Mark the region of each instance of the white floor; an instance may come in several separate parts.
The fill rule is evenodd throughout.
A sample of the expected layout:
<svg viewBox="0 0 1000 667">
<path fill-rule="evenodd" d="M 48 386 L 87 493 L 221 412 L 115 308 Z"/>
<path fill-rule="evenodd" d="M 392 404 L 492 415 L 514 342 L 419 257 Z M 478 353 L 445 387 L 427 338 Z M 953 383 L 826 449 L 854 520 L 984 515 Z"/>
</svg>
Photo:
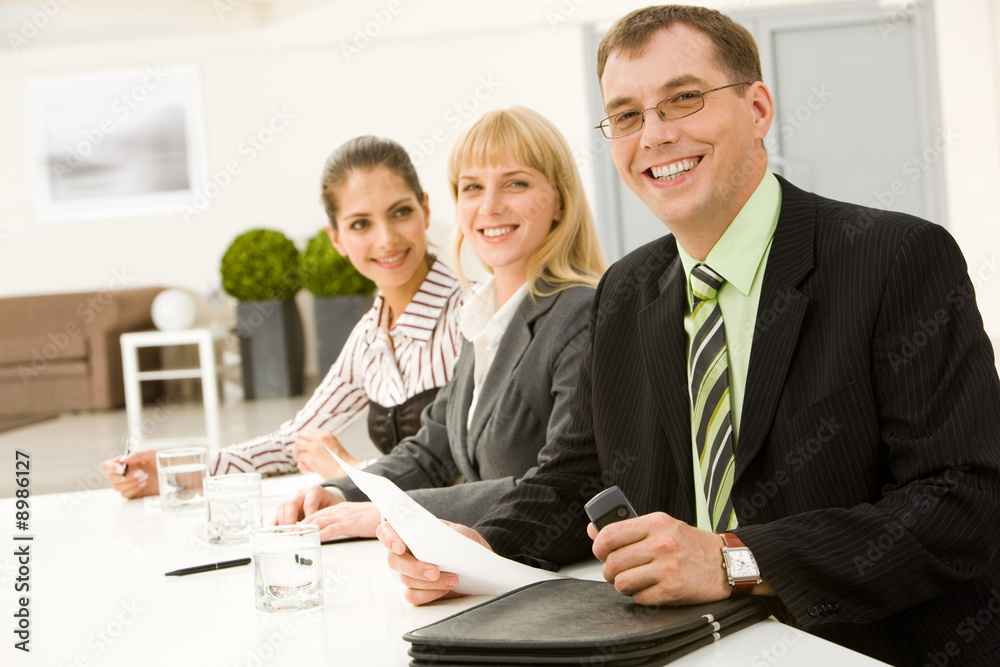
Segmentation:
<svg viewBox="0 0 1000 667">
<path fill-rule="evenodd" d="M 30 456 L 30 493 L 37 494 L 83 491 L 108 487 L 99 463 L 123 453 L 126 420 L 124 409 L 70 414 L 29 426 L 0 433 L 0 498 L 14 497 L 15 488 L 15 461 L 18 450 Z M 223 446 L 272 431 L 304 405 L 309 395 L 299 397 L 232 402 L 220 408 L 220 424 Z M 200 403 L 165 403 L 161 401 L 144 407 L 144 431 L 154 438 L 204 435 L 204 415 Z M 362 414 L 341 437 L 342 442 L 358 459 L 376 456 L 378 452 L 368 439 L 366 421 Z"/>
</svg>

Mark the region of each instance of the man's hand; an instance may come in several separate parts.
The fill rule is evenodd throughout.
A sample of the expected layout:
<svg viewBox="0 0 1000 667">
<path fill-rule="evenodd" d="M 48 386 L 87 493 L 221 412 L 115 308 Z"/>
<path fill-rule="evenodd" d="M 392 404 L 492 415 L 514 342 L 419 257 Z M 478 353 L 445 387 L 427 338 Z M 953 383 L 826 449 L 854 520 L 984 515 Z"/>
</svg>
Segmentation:
<svg viewBox="0 0 1000 667">
<path fill-rule="evenodd" d="M 619 593 L 632 596 L 636 603 L 646 605 L 680 605 L 721 600 L 732 595 L 721 557 L 722 539 L 720 535 L 692 527 L 665 514 L 659 512 L 607 525 L 598 533 L 593 523 L 588 526 L 588 533 L 594 541 L 593 553 L 604 565 L 603 574 L 606 581 L 613 583 Z"/>
<path fill-rule="evenodd" d="M 113 488 L 124 497 L 129 499 L 158 494 L 158 478 L 154 450 L 141 450 L 131 454 L 127 457 L 110 459 L 102 463 L 102 468 Z M 126 474 L 122 474 L 125 463 L 129 466 Z"/>
<path fill-rule="evenodd" d="M 314 514 L 321 509 L 344 501 L 343 497 L 338 493 L 321 486 L 313 486 L 306 489 L 300 489 L 294 498 L 280 505 L 277 510 L 273 525 L 280 525 L 295 524 L 307 516 Z"/>
<path fill-rule="evenodd" d="M 351 466 L 356 466 L 360 463 L 345 450 L 336 437 L 329 433 L 320 429 L 310 428 L 301 430 L 297 435 L 292 447 L 292 452 L 301 472 L 315 472 L 319 474 L 325 479 L 344 476 L 346 473 L 330 455 L 330 450 Z"/>
<path fill-rule="evenodd" d="M 339 536 L 362 537 L 375 537 L 377 528 L 381 521 L 381 514 L 377 507 L 371 502 L 341 502 L 305 516 L 301 523 L 318 525 L 320 529 L 320 537 L 322 541 L 328 540 Z"/>
<path fill-rule="evenodd" d="M 418 561 L 388 522 L 382 522 L 376 531 L 376 536 L 390 552 L 387 560 L 390 568 L 400 573 L 400 579 L 406 587 L 405 599 L 413 605 L 421 605 L 440 599 L 462 596 L 452 590 L 459 584 L 458 576 L 452 573 L 441 572 L 436 566 Z M 447 525 L 464 536 L 492 550 L 487 542 L 475 531 L 463 525 L 442 521 Z"/>
</svg>

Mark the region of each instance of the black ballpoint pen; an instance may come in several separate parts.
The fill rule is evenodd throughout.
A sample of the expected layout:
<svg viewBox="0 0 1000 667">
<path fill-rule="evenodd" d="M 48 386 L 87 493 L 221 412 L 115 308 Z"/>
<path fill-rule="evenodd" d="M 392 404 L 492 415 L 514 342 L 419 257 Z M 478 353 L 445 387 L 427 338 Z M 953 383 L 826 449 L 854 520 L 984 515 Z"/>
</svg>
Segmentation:
<svg viewBox="0 0 1000 667">
<path fill-rule="evenodd" d="M 248 557 L 238 559 L 184 568 L 165 573 L 165 576 L 178 576 L 204 572 L 250 564 L 252 559 Z"/>
<path fill-rule="evenodd" d="M 126 442 L 125 453 L 122 458 L 123 459 L 127 458 L 130 455 L 133 443 L 131 431 L 126 434 Z M 121 474 L 123 478 L 126 476 L 128 469 L 128 465 L 126 462 L 123 466 Z"/>
</svg>

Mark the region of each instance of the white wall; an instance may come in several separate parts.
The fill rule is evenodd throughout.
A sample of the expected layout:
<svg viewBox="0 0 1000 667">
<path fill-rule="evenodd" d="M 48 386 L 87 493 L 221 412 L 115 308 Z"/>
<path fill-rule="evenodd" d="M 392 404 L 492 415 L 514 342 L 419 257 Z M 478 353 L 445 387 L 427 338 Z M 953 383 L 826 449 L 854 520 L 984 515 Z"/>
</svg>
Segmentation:
<svg viewBox="0 0 1000 667">
<path fill-rule="evenodd" d="M 169 285 L 203 294 L 219 285 L 218 263 L 227 245 L 238 233 L 256 225 L 281 229 L 301 244 L 326 222 L 318 200 L 318 176 L 326 155 L 344 140 L 365 132 L 395 137 L 413 152 L 431 201 L 434 240 L 446 247 L 453 215 L 444 169 L 447 152 L 462 123 L 484 109 L 516 104 L 534 107 L 561 127 L 571 146 L 582 151 L 594 138 L 583 95 L 594 68 L 582 55 L 583 24 L 610 21 L 645 2 L 601 0 L 462 2 L 445 0 L 337 1 L 262 28 L 252 28 L 259 6 L 230 0 L 236 11 L 218 20 L 218 31 L 206 19 L 186 33 L 151 38 L 0 51 L 0 295 L 103 289 L 123 270 L 131 286 Z M 176 215 L 69 223 L 41 223 L 34 220 L 25 83 L 36 77 L 193 62 L 202 70 L 210 172 L 221 170 L 229 160 L 239 160 L 242 172 L 217 196 L 211 209 L 187 221 Z M 993 45 L 1000 39 L 1000 19 L 991 0 L 951 0 L 935 4 L 944 123 L 961 137 L 945 154 L 950 227 L 965 251 L 973 272 L 982 271 L 979 302 L 995 340 L 1000 340 L 1000 281 L 987 274 L 1000 251 L 1000 150 L 997 91 L 1000 86 L 1000 57 Z M 286 109 L 295 119 L 251 162 L 238 152 L 240 143 L 266 126 L 275 109 Z M 344 51 L 379 12 L 393 17 L 359 53 Z M 725 10 L 822 3 L 790 0 L 751 1 L 703 3 Z"/>
<path fill-rule="evenodd" d="M 1000 41 L 1000 8 L 995 0 L 949 0 L 936 2 L 935 7 L 943 127 L 957 138 L 944 154 L 950 229 L 963 249 L 977 292 L 977 300 L 996 350 L 1000 350 L 1000 131 L 1000 56 L 997 45 Z"/>
</svg>

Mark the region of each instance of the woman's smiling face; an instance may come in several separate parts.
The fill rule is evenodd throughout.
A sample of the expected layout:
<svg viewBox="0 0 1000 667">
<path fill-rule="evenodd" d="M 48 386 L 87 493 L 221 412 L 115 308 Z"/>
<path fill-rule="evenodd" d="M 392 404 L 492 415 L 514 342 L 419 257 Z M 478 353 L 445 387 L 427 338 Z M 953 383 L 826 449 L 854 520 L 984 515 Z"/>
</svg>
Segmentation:
<svg viewBox="0 0 1000 667">
<path fill-rule="evenodd" d="M 507 158 L 500 164 L 489 166 L 468 166 L 460 170 L 457 191 L 457 218 L 463 235 L 479 258 L 494 271 L 494 275 L 505 274 L 524 279 L 529 260 L 561 217 L 562 209 L 560 198 L 552 183 L 540 171 Z"/>
<path fill-rule="evenodd" d="M 427 251 L 426 230 L 429 225 L 429 212 L 426 194 L 421 202 L 399 175 L 384 167 L 369 170 L 355 170 L 334 192 L 338 207 L 336 230 L 328 229 L 331 239 L 337 251 L 348 258 L 361 274 L 373 281 L 381 289 L 403 286 L 410 283 L 420 268 L 424 266 Z"/>
</svg>

